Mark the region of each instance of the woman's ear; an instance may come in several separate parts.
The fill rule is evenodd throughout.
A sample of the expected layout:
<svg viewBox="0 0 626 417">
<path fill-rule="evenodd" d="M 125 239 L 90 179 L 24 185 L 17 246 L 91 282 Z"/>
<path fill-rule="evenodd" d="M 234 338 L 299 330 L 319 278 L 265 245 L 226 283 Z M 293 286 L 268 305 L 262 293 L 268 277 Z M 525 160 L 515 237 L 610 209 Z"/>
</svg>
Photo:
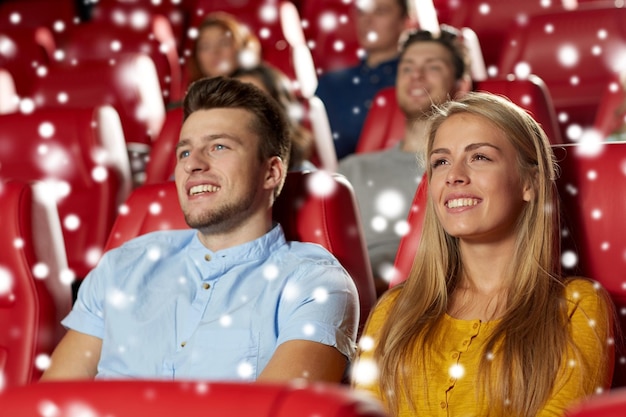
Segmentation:
<svg viewBox="0 0 626 417">
<path fill-rule="evenodd" d="M 527 177 L 524 181 L 523 186 L 523 201 L 529 202 L 534 199 L 535 199 L 536 195 L 536 189 L 537 177 L 538 173 L 536 169 L 533 169 L 531 173 Z"/>
</svg>

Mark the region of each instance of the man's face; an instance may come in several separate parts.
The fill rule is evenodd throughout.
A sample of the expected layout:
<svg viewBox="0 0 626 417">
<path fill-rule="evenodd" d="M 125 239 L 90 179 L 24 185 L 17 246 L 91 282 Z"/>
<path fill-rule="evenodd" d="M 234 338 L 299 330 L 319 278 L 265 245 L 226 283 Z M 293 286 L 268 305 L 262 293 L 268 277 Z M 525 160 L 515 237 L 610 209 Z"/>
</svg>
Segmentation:
<svg viewBox="0 0 626 417">
<path fill-rule="evenodd" d="M 356 0 L 355 15 L 359 43 L 366 52 L 371 53 L 377 51 L 381 51 L 385 52 L 397 50 L 398 40 L 405 26 L 405 18 L 402 14 L 402 11 L 396 0 Z"/>
<path fill-rule="evenodd" d="M 454 98 L 457 93 L 457 81 L 450 51 L 437 42 L 421 41 L 410 45 L 402 56 L 399 64 L 396 82 L 396 92 L 399 106 L 408 118 L 417 118 L 430 114 L 432 104 L 441 104 L 450 99 Z"/>
<path fill-rule="evenodd" d="M 190 227 L 209 232 L 221 233 L 230 231 L 243 225 L 257 214 L 267 210 L 269 193 L 263 191 L 268 188 L 264 181 L 268 164 L 259 160 L 259 137 L 252 129 L 254 118 L 253 114 L 243 109 L 218 108 L 207 110 L 200 110 L 193 113 L 186 119 L 182 127 L 176 153 L 175 179 L 181 208 Z"/>
</svg>

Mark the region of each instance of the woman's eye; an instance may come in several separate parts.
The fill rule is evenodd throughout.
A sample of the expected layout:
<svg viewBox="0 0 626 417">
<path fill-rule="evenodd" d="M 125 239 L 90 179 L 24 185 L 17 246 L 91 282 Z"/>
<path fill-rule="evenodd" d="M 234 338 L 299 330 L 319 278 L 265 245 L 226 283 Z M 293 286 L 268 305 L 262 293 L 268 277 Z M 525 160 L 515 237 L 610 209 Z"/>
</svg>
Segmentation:
<svg viewBox="0 0 626 417">
<path fill-rule="evenodd" d="M 486 156 L 482 154 L 477 154 L 473 156 L 474 161 L 475 160 L 479 160 L 490 161 L 491 159 Z"/>
<path fill-rule="evenodd" d="M 431 162 L 431 167 L 434 168 L 435 168 L 442 165 L 446 163 L 447 162 L 443 159 L 437 159 Z"/>
</svg>

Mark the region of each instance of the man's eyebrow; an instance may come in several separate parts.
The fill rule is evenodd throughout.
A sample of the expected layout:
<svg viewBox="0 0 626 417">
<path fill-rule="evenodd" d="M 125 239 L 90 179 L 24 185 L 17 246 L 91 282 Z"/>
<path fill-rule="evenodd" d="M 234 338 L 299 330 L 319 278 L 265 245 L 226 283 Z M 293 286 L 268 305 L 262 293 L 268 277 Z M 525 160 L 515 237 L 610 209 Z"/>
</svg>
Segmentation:
<svg viewBox="0 0 626 417">
<path fill-rule="evenodd" d="M 220 133 L 216 134 L 212 134 L 201 137 L 203 141 L 209 141 L 221 139 L 227 139 L 232 140 L 238 143 L 242 144 L 243 142 L 239 136 L 233 135 L 225 133 Z M 181 139 L 176 145 L 176 149 L 186 146 L 190 144 L 190 139 Z"/>
</svg>

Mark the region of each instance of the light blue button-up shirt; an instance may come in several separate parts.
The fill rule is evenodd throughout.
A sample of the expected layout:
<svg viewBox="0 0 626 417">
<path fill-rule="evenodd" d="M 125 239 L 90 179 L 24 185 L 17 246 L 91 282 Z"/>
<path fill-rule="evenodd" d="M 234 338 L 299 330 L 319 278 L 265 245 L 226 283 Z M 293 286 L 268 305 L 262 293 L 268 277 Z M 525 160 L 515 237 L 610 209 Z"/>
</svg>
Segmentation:
<svg viewBox="0 0 626 417">
<path fill-rule="evenodd" d="M 65 327 L 103 339 L 97 378 L 141 377 L 146 378 L 232 380 L 255 380 L 267 364 L 278 345 L 289 340 L 309 340 L 335 347 L 349 359 L 354 353 L 358 316 L 358 294 L 352 279 L 333 256 L 319 245 L 286 241 L 281 227 L 277 225 L 265 235 L 248 243 L 216 252 L 210 251 L 201 243 L 195 230 L 156 232 L 139 237 L 105 254 L 98 265 L 82 282 L 74 308 L 62 322 Z"/>
</svg>

